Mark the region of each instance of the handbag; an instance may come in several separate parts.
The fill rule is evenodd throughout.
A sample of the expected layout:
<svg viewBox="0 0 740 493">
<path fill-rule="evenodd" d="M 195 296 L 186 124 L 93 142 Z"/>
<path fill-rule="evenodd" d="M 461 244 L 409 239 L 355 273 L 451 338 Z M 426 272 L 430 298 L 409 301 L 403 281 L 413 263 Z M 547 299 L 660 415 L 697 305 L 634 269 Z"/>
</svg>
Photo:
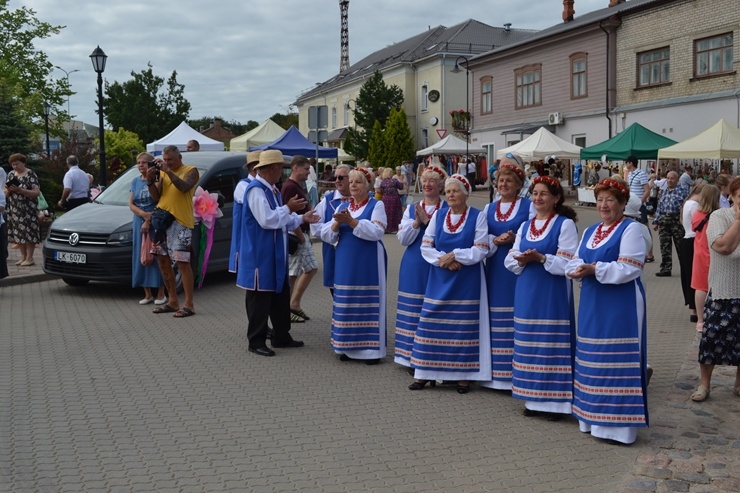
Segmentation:
<svg viewBox="0 0 740 493">
<path fill-rule="evenodd" d="M 49 208 L 49 206 L 42 192 L 41 194 L 41 191 L 38 197 L 38 209 L 39 211 L 43 211 Z"/>
<path fill-rule="evenodd" d="M 142 232 L 141 244 L 140 259 L 140 263 L 144 266 L 148 266 L 152 264 L 154 260 L 154 256 L 151 252 L 151 247 L 152 247 L 150 234 Z"/>
</svg>

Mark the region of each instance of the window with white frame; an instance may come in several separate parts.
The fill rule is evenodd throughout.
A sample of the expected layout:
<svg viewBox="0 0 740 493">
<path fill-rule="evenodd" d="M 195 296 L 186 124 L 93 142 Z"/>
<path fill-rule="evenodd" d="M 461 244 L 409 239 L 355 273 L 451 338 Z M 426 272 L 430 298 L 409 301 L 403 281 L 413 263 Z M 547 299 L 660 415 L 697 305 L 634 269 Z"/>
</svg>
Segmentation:
<svg viewBox="0 0 740 493">
<path fill-rule="evenodd" d="M 336 128 L 337 126 L 337 111 L 336 107 L 332 107 L 332 124 L 331 122 L 332 128 Z"/>
<path fill-rule="evenodd" d="M 733 69 L 733 32 L 694 41 L 694 55 L 695 53 L 694 73 L 695 77 L 699 77 L 731 72 Z"/>
<path fill-rule="evenodd" d="M 428 129 L 425 128 L 421 130 L 421 144 L 422 148 L 425 148 L 429 146 L 428 135 Z"/>
<path fill-rule="evenodd" d="M 659 49 L 638 53 L 637 57 L 638 69 L 638 87 L 644 87 L 663 84 L 670 82 L 670 47 L 664 47 Z"/>
<path fill-rule="evenodd" d="M 421 95 L 420 93 L 421 101 L 421 111 L 424 112 L 428 111 L 428 85 L 424 83 L 421 87 Z"/>
</svg>

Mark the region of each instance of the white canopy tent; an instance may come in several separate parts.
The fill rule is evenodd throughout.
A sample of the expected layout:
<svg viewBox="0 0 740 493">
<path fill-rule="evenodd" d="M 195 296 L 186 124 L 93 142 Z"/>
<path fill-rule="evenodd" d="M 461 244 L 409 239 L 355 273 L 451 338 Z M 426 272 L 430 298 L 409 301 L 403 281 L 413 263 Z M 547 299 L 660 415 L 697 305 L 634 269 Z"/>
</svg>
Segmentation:
<svg viewBox="0 0 740 493">
<path fill-rule="evenodd" d="M 258 126 L 247 132 L 230 140 L 230 151 L 242 151 L 246 152 L 249 147 L 267 144 L 274 141 L 284 134 L 285 130 L 270 119 L 268 119 Z"/>
<path fill-rule="evenodd" d="M 658 150 L 658 159 L 725 159 L 740 158 L 740 130 L 721 118 L 717 123 L 695 136 L 671 146 L 663 148 Z"/>
<path fill-rule="evenodd" d="M 176 145 L 182 152 L 186 151 L 187 142 L 191 140 L 196 140 L 199 142 L 201 151 L 224 151 L 225 147 L 223 143 L 210 138 L 202 134 L 191 127 L 184 121 L 168 134 L 161 138 L 151 143 L 147 144 L 146 148 L 149 153 L 160 154 L 164 148 L 169 145 Z"/>
<path fill-rule="evenodd" d="M 529 137 L 520 142 L 509 147 L 498 150 L 496 154 L 499 159 L 503 158 L 508 153 L 513 153 L 518 155 L 524 159 L 542 159 L 548 156 L 554 156 L 565 159 L 580 159 L 580 147 L 572 144 L 558 137 L 550 132 L 546 128 L 542 127 Z"/>
<path fill-rule="evenodd" d="M 465 155 L 466 153 L 471 154 L 481 154 L 486 152 L 483 148 L 466 143 L 466 141 L 451 134 L 433 145 L 421 150 L 417 151 L 416 155 L 419 156 L 438 155 L 442 154 Z"/>
</svg>

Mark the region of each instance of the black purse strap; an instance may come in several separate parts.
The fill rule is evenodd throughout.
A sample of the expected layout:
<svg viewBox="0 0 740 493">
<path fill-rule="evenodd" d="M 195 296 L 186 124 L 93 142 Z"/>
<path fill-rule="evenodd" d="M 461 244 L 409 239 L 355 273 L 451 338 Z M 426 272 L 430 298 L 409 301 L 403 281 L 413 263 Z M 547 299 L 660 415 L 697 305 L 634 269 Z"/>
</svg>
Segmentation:
<svg viewBox="0 0 740 493">
<path fill-rule="evenodd" d="M 698 232 L 702 231 L 702 230 L 708 221 L 710 216 L 708 213 L 697 226 L 693 230 L 694 232 Z"/>
</svg>

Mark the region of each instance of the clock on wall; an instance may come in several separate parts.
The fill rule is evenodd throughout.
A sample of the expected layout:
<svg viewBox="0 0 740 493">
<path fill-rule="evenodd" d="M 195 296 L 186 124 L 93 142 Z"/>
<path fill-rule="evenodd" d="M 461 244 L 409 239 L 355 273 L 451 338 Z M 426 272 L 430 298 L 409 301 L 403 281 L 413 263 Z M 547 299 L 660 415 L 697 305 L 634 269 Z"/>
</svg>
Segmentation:
<svg viewBox="0 0 740 493">
<path fill-rule="evenodd" d="M 428 93 L 428 100 L 432 102 L 436 102 L 439 100 L 440 96 L 440 92 L 437 90 L 433 90 Z"/>
<path fill-rule="evenodd" d="M 436 117 L 431 117 L 429 121 L 432 126 L 436 126 L 439 122 L 439 119 Z"/>
</svg>

